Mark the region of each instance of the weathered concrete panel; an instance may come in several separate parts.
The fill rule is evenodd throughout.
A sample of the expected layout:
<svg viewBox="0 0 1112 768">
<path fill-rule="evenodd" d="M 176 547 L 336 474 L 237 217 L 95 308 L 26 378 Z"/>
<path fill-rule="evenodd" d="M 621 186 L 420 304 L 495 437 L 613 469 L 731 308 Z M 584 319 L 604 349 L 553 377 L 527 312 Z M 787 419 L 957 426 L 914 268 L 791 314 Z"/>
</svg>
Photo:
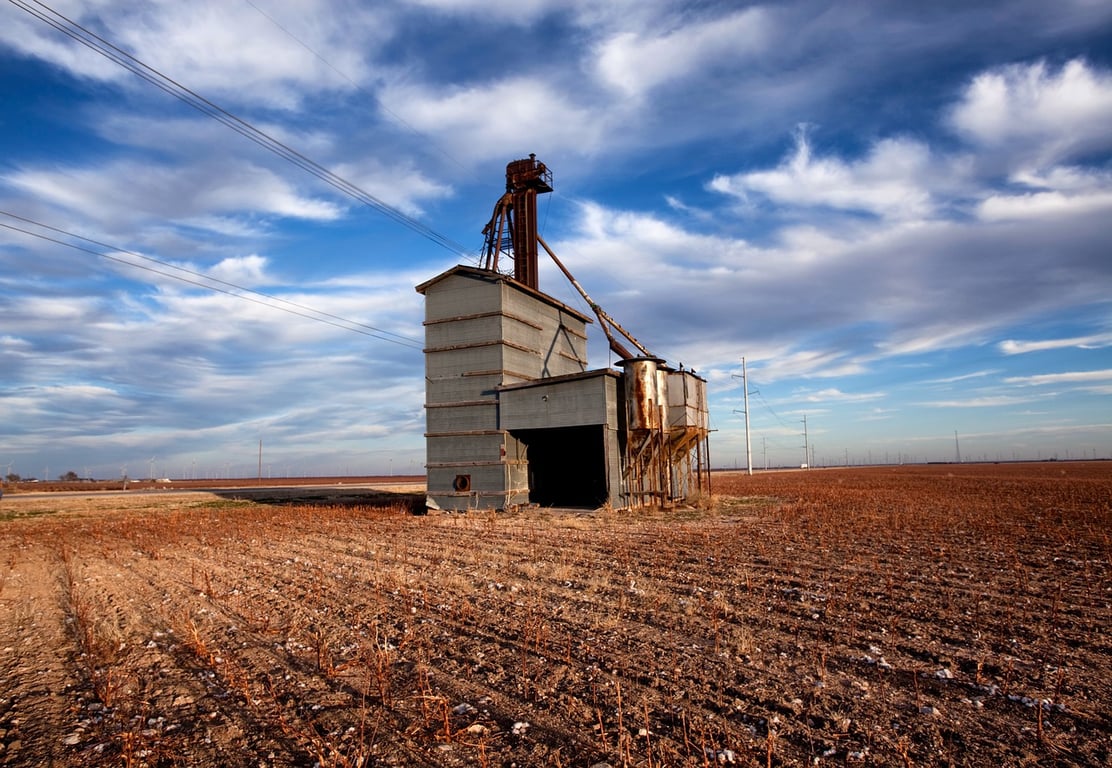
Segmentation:
<svg viewBox="0 0 1112 768">
<path fill-rule="evenodd" d="M 503 370 L 503 348 L 499 343 L 486 346 L 426 353 L 426 376 L 430 378 L 442 378 L 472 371 Z"/>
<path fill-rule="evenodd" d="M 467 267 L 457 267 L 417 287 L 425 297 L 426 434 L 429 497 L 444 509 L 499 508 L 528 501 L 528 476 L 525 447 L 514 437 L 503 432 L 481 434 L 498 429 L 498 386 L 527 380 L 583 372 L 586 362 L 586 317 L 542 293 L 527 288 L 500 275 Z M 604 402 L 589 411 L 592 419 L 607 420 L 608 405 Z M 574 402 L 560 405 L 569 411 L 558 418 L 571 419 Z M 456 487 L 465 475 L 467 490 Z M 493 405 L 467 405 L 485 399 Z"/>
<path fill-rule="evenodd" d="M 527 466 L 522 465 L 494 465 L 456 468 L 446 467 L 428 469 L 429 495 L 441 509 L 451 510 L 500 509 L 517 504 L 524 504 L 528 502 Z M 456 491 L 457 478 L 467 478 L 468 490 Z"/>
<path fill-rule="evenodd" d="M 497 311 L 501 303 L 501 287 L 496 283 L 467 273 L 447 275 L 425 292 L 425 317 L 427 321 L 480 313 L 486 311 Z"/>
<path fill-rule="evenodd" d="M 426 431 L 428 435 L 442 436 L 452 433 L 498 430 L 498 406 L 494 401 L 487 405 L 457 406 L 428 408 L 426 415 Z"/>
<path fill-rule="evenodd" d="M 426 439 L 427 457 L 427 465 L 453 464 L 464 465 L 480 462 L 498 463 L 503 460 L 502 453 L 505 437 L 501 434 L 487 435 L 441 437 L 432 436 Z"/>
<path fill-rule="evenodd" d="M 596 424 L 607 424 L 614 428 L 618 427 L 617 416 L 618 390 L 616 377 L 608 374 L 568 379 L 504 390 L 500 394 L 500 427 L 509 430 L 538 429 Z"/>
<path fill-rule="evenodd" d="M 499 340 L 502 334 L 503 318 L 495 313 L 461 320 L 439 322 L 425 325 L 425 346 L 431 349 L 489 340 L 494 341 Z"/>
<path fill-rule="evenodd" d="M 497 396 L 496 389 L 506 377 L 500 372 L 478 376 L 474 375 L 458 375 L 426 380 L 426 404 L 436 404 L 466 402 L 481 400 L 495 400 Z"/>
</svg>

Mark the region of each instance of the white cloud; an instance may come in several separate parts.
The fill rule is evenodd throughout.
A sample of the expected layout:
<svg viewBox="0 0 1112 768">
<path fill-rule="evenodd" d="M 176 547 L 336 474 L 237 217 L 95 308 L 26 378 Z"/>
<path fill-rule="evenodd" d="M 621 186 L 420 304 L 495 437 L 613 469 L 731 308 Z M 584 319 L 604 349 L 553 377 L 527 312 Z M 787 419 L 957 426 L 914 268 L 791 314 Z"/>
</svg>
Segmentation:
<svg viewBox="0 0 1112 768">
<path fill-rule="evenodd" d="M 457 153 L 475 161 L 523 156 L 534 148 L 544 146 L 548 154 L 573 151 L 589 154 L 611 139 L 604 119 L 597 113 L 573 102 L 546 82 L 526 77 L 513 77 L 469 87 L 448 88 L 425 86 L 392 85 L 384 89 L 382 100 L 388 108 L 416 130 L 437 137 Z"/>
<path fill-rule="evenodd" d="M 271 174 L 290 190 L 293 184 L 317 183 L 293 164 L 275 163 L 265 168 L 257 164 L 270 162 L 269 156 L 241 140 L 216 121 L 197 118 L 163 119 L 113 113 L 95 118 L 94 128 L 106 139 L 116 142 L 125 140 L 132 146 L 146 148 L 162 157 L 173 154 L 173 161 L 183 166 L 202 167 L 206 175 L 216 180 L 227 176 L 232 181 L 252 175 Z M 451 194 L 451 187 L 434 179 L 415 165 L 413 158 L 366 151 L 359 141 L 343 134 L 343 125 L 333 125 L 329 131 L 298 129 L 290 125 L 256 123 L 261 131 L 389 205 L 411 215 L 421 214 L 423 201 L 441 199 Z M 268 199 L 277 212 L 289 205 L 277 199 L 277 192 L 271 192 Z M 332 210 L 322 209 L 325 214 L 339 213 L 342 209 L 336 205 Z M 264 191 L 275 185 L 271 182 L 263 187 Z"/>
<path fill-rule="evenodd" d="M 1003 354 L 1012 355 L 1065 348 L 1096 349 L 1112 346 L 1112 333 L 1075 337 L 1034 341 L 1012 340 L 1006 340 L 999 343 L 998 348 Z"/>
<path fill-rule="evenodd" d="M 230 168 L 224 175 L 215 177 L 207 184 L 199 179 L 195 191 L 195 200 L 200 211 L 255 211 L 289 217 L 314 220 L 335 220 L 343 214 L 343 208 L 335 203 L 318 198 L 310 198 L 299 193 L 293 185 L 271 171 L 257 166 L 244 165 L 237 168 Z"/>
<path fill-rule="evenodd" d="M 418 170 L 404 163 L 388 166 L 372 157 L 356 162 L 338 164 L 333 169 L 335 173 L 390 206 L 412 216 L 422 214 L 422 209 L 418 201 L 441 199 L 451 195 L 451 190 L 447 185 L 435 182 Z"/>
<path fill-rule="evenodd" d="M 853 375 L 878 366 L 882 360 L 995 341 L 1002 331 L 1027 317 L 1106 300 L 1108 283 L 1102 222 L 1079 227 L 1077 222 L 1007 222 L 988 229 L 973 221 L 865 221 L 846 226 L 839 222 L 776 231 L 777 242 L 763 247 L 721 235 L 710 235 L 652 215 L 588 204 L 578 207 L 577 237 L 552 242 L 558 253 L 598 302 L 656 352 L 707 370 L 743 350 L 751 360 L 776 358 L 776 377 Z M 563 279 L 542 270 L 542 282 L 548 291 Z"/>
<path fill-rule="evenodd" d="M 1037 398 L 1002 395 L 997 396 L 971 397 L 963 399 L 944 401 L 921 402 L 916 405 L 934 408 L 991 408 L 1009 406 L 1030 402 Z"/>
<path fill-rule="evenodd" d="M 1067 372 L 1026 376 L 1010 377 L 1005 379 L 1006 383 L 1030 386 L 1039 386 L 1049 384 L 1076 383 L 1082 383 L 1112 381 L 1112 369 L 1103 370 Z"/>
<path fill-rule="evenodd" d="M 926 185 L 935 173 L 938 162 L 923 143 L 907 139 L 884 139 L 873 145 L 867 156 L 855 162 L 847 162 L 834 157 L 815 157 L 805 130 L 799 130 L 796 151 L 775 169 L 715 177 L 710 183 L 710 189 L 745 200 L 749 193 L 758 193 L 775 202 L 795 206 L 820 206 L 849 211 L 864 211 L 888 218 L 902 219 L 928 217 L 934 208 L 931 193 Z"/>
<path fill-rule="evenodd" d="M 837 388 L 829 388 L 805 394 L 802 398 L 807 402 L 862 402 L 884 398 L 886 394 L 879 392 L 855 393 L 850 393 L 844 392 Z"/>
<path fill-rule="evenodd" d="M 303 195 L 288 181 L 269 170 L 240 161 L 226 161 L 218 167 L 200 162 L 191 167 L 172 167 L 134 160 L 117 160 L 102 165 L 58 170 L 48 169 L 18 170 L 2 178 L 6 184 L 32 194 L 39 199 L 102 222 L 134 221 L 149 217 L 203 221 L 206 216 L 233 213 L 260 213 L 314 220 L 333 220 L 340 216 L 344 209 L 330 201 Z"/>
<path fill-rule="evenodd" d="M 993 375 L 998 374 L 1000 370 L 994 369 L 992 370 L 986 370 L 960 375 L 929 380 L 925 383 L 938 384 L 943 384 L 954 383 L 960 381 L 964 381 L 975 378 L 981 378 Z"/>
<path fill-rule="evenodd" d="M 1095 68 L 1082 59 L 1074 59 L 1054 72 L 1045 62 L 1009 65 L 981 73 L 973 79 L 950 114 L 951 124 L 962 134 L 983 147 L 1007 150 L 1015 155 L 1014 164 L 1042 167 L 1055 164 L 1082 152 L 1112 148 L 1112 135 L 1107 128 L 1112 122 L 1112 73 Z"/>
<path fill-rule="evenodd" d="M 1017 193 L 995 192 L 988 195 L 978 204 L 977 213 L 982 220 L 991 221 L 1056 218 L 1074 215 L 1084 215 L 1112 208 L 1112 173 L 1064 166 L 1056 166 L 1042 172 L 1025 170 L 1013 174 L 1010 180 L 1014 185 L 1028 188 L 1034 191 Z"/>
<path fill-rule="evenodd" d="M 1074 166 L 1057 165 L 1045 170 L 1021 170 L 1012 175 L 1011 182 L 1033 189 L 1050 190 L 1071 193 L 1083 192 L 1088 193 L 1106 190 L 1112 185 L 1112 172 L 1102 171 Z"/>
<path fill-rule="evenodd" d="M 829 401 L 831 416 L 870 409 L 838 405 L 879 398 L 884 359 L 943 366 L 931 351 L 961 349 L 919 399 L 935 398 L 940 386 L 1000 372 L 963 373 L 1000 338 L 1024 339 L 1023 320 L 1092 317 L 1110 294 L 1107 260 L 1109 173 L 1092 167 L 1107 160 L 1108 72 L 1079 60 L 1067 66 L 1016 64 L 969 75 L 961 61 L 1020 61 L 1074 44 L 1031 20 L 1062 16 L 1090 40 L 1110 14 L 1093 10 L 1081 24 L 1075 7 L 1020 0 L 1025 35 L 995 34 L 1003 4 L 927 10 L 869 2 L 833 9 L 815 1 L 756 6 L 652 0 L 419 0 L 365 4 L 268 0 L 256 4 L 368 90 L 362 92 L 244 3 L 154 1 L 136 9 L 115 0 L 58 0 L 61 10 L 112 34 L 141 57 L 410 215 L 431 200 L 452 228 L 477 209 L 485 219 L 494 196 L 476 202 L 458 172 L 536 152 L 562 176 L 545 235 L 594 297 L 651 349 L 695 367 L 717 387 L 736 390 L 736 360 L 745 353 L 758 383 L 810 379 L 809 402 Z M 55 426 L 87 444 L 108 433 L 116 446 L 143 446 L 155 430 L 195 451 L 199 435 L 228 447 L 266 427 L 269 453 L 281 438 L 325 456 L 340 444 L 361 455 L 378 434 L 399 434 L 420 445 L 421 353 L 255 304 L 130 272 L 153 288 L 90 272 L 86 258 L 1 235 L 3 348 L 12 381 L 121 391 L 98 401 L 119 412 L 96 423 L 43 419 L 24 428 L 28 450 L 55 450 Z M 81 138 L 45 163 L 41 151 L 13 155 L 1 193 L 60 225 L 87 216 L 76 230 L 191 265 L 193 269 L 397 333 L 421 337 L 421 302 L 411 287 L 438 269 L 419 248 L 381 254 L 381 273 L 351 274 L 352 263 L 364 257 L 347 227 L 324 226 L 351 211 L 352 202 L 54 33 L 8 4 L 0 13 L 0 40 L 63 67 L 49 84 L 81 96 L 67 104 L 36 93 Z M 785 153 L 768 159 L 791 125 L 810 120 L 824 127 Z M 1063 383 L 1074 403 L 1111 388 L 1102 380 Z M 932 113 L 956 77 L 970 78 L 953 110 Z M 988 386 L 952 406 L 1005 405 Z M 998 351 L 1016 355 L 1053 342 L 1007 341 Z M 1077 329 L 1080 346 L 1108 346 L 1107 334 Z M 556 293 L 564 279 L 546 264 L 541 284 Z M 412 131 L 380 121 L 383 103 Z M 923 382 L 902 379 L 885 404 Z M 691 179 L 710 177 L 720 161 L 710 196 Z M 48 393 L 59 405 L 80 402 L 58 389 Z M 1008 374 L 1024 373 L 1024 360 L 1008 360 Z M 31 253 L 36 270 L 13 274 Z M 1013 396 L 1053 393 L 1016 387 Z"/>
<path fill-rule="evenodd" d="M 722 66 L 734 67 L 739 62 L 753 57 L 765 49 L 769 35 L 769 13 L 764 7 L 751 7 L 721 18 L 702 20 L 672 29 L 654 36 L 628 31 L 615 34 L 602 42 L 597 51 L 596 67 L 602 80 L 627 95 L 637 97 L 663 84 L 685 80 Z"/>
<path fill-rule="evenodd" d="M 324 89 L 350 89 L 348 78 L 358 81 L 365 79 L 369 70 L 365 58 L 392 26 L 386 14 L 347 4 L 268 3 L 262 12 L 248 3 L 196 2 L 185 4 L 171 0 L 153 0 L 140 4 L 123 4 L 109 0 L 53 3 L 64 15 L 99 34 L 154 69 L 202 94 L 287 109 L 297 107 L 304 95 Z M 21 52 L 47 60 L 80 76 L 113 81 L 130 86 L 141 82 L 119 65 L 68 39 L 26 14 L 11 14 L 13 22 L 0 38 Z"/>
<path fill-rule="evenodd" d="M 209 275 L 222 281 L 242 285 L 257 285 L 266 281 L 265 271 L 267 264 L 267 259 L 256 254 L 245 256 L 225 258 L 207 270 Z"/>
<path fill-rule="evenodd" d="M 834 378 L 864 373 L 866 369 L 864 365 L 849 358 L 845 350 L 833 349 L 807 349 L 795 350 L 785 349 L 774 355 L 775 365 L 767 368 L 764 372 L 762 378 L 767 381 L 789 380 L 794 377 Z"/>
<path fill-rule="evenodd" d="M 509 21 L 516 24 L 523 24 L 534 21 L 546 13 L 561 7 L 550 0 L 412 0 L 413 4 L 430 8 L 445 14 L 460 14 L 480 17 L 483 21 Z"/>
<path fill-rule="evenodd" d="M 1101 193 L 1082 195 L 1069 195 L 1058 192 L 1029 193 L 1020 195 L 992 194 L 979 204 L 977 214 L 983 221 L 1024 220 L 1054 218 L 1076 214 L 1081 215 L 1112 208 L 1112 189 Z"/>
</svg>

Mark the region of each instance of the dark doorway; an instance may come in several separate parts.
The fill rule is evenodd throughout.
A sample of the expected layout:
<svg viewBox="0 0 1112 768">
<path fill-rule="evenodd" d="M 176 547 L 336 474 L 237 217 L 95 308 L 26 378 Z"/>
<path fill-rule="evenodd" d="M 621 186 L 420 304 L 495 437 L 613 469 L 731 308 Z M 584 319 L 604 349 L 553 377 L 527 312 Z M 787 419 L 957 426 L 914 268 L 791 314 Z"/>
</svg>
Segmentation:
<svg viewBox="0 0 1112 768">
<path fill-rule="evenodd" d="M 544 506 L 597 507 L 603 505 L 608 498 L 604 425 L 586 426 L 513 431 L 513 435 L 527 446 L 527 455 L 529 466 L 530 502 Z"/>
</svg>

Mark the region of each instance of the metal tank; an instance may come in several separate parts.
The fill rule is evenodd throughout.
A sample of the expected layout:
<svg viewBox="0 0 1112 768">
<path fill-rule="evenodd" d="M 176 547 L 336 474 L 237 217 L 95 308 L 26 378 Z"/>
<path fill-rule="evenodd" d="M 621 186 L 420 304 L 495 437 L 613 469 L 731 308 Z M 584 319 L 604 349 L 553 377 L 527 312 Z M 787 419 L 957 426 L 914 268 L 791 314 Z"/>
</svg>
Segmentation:
<svg viewBox="0 0 1112 768">
<path fill-rule="evenodd" d="M 627 428 L 633 433 L 658 430 L 662 427 L 660 406 L 667 403 L 666 382 L 660 367 L 664 361 L 653 357 L 638 357 L 623 360 L 618 363 L 624 370 L 624 385 L 627 414 Z"/>
</svg>

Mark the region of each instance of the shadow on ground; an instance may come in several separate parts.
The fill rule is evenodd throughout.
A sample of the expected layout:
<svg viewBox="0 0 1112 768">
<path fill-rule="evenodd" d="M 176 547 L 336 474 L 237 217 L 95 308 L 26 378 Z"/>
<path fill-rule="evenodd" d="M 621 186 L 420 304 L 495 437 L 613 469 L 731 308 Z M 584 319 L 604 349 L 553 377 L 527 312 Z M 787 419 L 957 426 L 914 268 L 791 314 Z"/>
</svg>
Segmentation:
<svg viewBox="0 0 1112 768">
<path fill-rule="evenodd" d="M 225 499 L 249 501 L 262 504 L 286 506 L 305 505 L 321 505 L 351 507 L 381 507 L 400 506 L 415 514 L 425 514 L 425 494 L 421 492 L 399 492 L 368 488 L 335 486 L 331 487 L 246 488 L 222 489 L 207 489 L 213 494 Z"/>
</svg>

